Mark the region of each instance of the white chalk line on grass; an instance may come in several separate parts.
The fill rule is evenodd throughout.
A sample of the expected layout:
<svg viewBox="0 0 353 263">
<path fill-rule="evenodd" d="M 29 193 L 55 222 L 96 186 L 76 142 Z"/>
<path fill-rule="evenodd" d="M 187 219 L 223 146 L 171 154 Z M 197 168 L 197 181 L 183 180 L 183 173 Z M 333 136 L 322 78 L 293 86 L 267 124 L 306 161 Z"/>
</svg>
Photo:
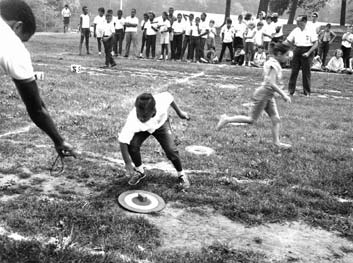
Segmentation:
<svg viewBox="0 0 353 263">
<path fill-rule="evenodd" d="M 17 134 L 29 132 L 34 126 L 33 124 L 29 125 L 9 132 L 8 132 L 0 135 L 0 138 L 3 138 L 8 136 L 17 135 Z"/>
<path fill-rule="evenodd" d="M 68 247 L 72 248 L 79 252 L 83 252 L 92 255 L 101 255 L 103 256 L 107 253 L 103 249 L 97 250 L 85 247 L 78 247 L 76 243 L 72 242 L 72 236 L 64 237 L 61 242 L 58 238 L 53 237 L 47 238 L 26 237 L 15 232 L 11 232 L 7 231 L 4 227 L 0 226 L 0 235 L 5 236 L 15 241 L 31 241 L 35 240 L 40 242 L 44 248 L 46 245 L 53 245 L 57 247 L 57 250 L 64 250 Z M 147 260 L 141 260 L 122 254 L 118 252 L 111 253 L 118 259 L 122 260 L 122 262 L 130 262 L 147 263 L 151 262 Z"/>
</svg>

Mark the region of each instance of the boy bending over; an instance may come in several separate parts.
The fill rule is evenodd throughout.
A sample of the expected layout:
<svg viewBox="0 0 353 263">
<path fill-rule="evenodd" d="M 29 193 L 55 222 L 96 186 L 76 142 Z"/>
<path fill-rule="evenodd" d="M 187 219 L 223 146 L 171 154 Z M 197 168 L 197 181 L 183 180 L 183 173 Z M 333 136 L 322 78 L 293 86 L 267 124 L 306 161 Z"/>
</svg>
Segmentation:
<svg viewBox="0 0 353 263">
<path fill-rule="evenodd" d="M 164 92 L 153 96 L 149 93 L 144 93 L 138 96 L 135 102 L 135 106 L 129 114 L 126 122 L 120 134 L 119 139 L 121 151 L 125 164 L 125 166 L 128 176 L 134 175 L 129 180 L 129 185 L 136 185 L 146 176 L 144 170 L 141 159 L 140 148 L 144 141 L 151 135 L 155 137 L 162 147 L 168 158 L 173 164 L 177 172 L 182 187 L 189 188 L 190 184 L 188 177 L 183 171 L 181 162 L 178 151 L 174 142 L 168 118 L 169 118 L 168 111 L 169 107 L 172 107 L 181 119 L 189 119 L 188 114 L 180 109 L 174 101 L 173 96 L 168 92 Z M 131 164 L 134 163 L 135 167 Z"/>
<path fill-rule="evenodd" d="M 285 101 L 290 103 L 291 101 L 290 97 L 284 93 L 281 87 L 283 85 L 281 80 L 282 78 L 282 71 L 280 63 L 285 62 L 287 59 L 289 48 L 281 43 L 278 43 L 271 46 L 272 53 L 268 61 L 265 62 L 264 67 L 264 80 L 261 86 L 254 91 L 253 98 L 254 106 L 250 116 L 237 116 L 229 117 L 226 115 L 222 115 L 217 126 L 217 130 L 222 129 L 227 123 L 241 123 L 254 124 L 264 110 L 268 114 L 272 121 L 272 129 L 273 143 L 278 147 L 287 149 L 291 147 L 291 145 L 280 142 L 279 136 L 280 120 L 279 114 L 277 110 L 276 102 L 274 97 L 275 93 L 280 94 Z"/>
</svg>

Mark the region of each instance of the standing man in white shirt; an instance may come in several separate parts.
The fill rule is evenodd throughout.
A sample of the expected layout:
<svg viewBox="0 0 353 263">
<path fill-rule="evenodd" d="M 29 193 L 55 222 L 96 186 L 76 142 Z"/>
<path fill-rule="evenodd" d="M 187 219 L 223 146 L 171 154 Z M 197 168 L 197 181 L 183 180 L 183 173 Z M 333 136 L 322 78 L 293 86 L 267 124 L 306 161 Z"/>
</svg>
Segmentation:
<svg viewBox="0 0 353 263">
<path fill-rule="evenodd" d="M 235 35 L 233 42 L 233 44 L 234 50 L 241 49 L 245 48 L 244 47 L 244 34 L 247 27 L 247 26 L 243 21 L 243 17 L 244 16 L 240 15 L 238 17 L 238 23 L 237 23 L 234 25 Z"/>
<path fill-rule="evenodd" d="M 277 43 L 282 42 L 283 40 L 283 25 L 278 19 L 278 13 L 273 13 L 271 17 L 272 19 L 272 24 L 274 31 L 272 34 L 272 42 Z"/>
<path fill-rule="evenodd" d="M 112 10 L 108 10 L 105 19 L 106 17 L 105 23 L 104 21 L 102 32 L 103 30 L 103 41 L 105 52 L 105 68 L 109 67 L 110 64 L 112 68 L 113 67 L 117 65 L 116 64 L 113 58 L 112 53 L 112 48 L 114 39 L 115 29 L 114 23 L 112 20 L 113 16 L 113 12 Z"/>
<path fill-rule="evenodd" d="M 68 31 L 70 22 L 71 12 L 68 5 L 66 4 L 62 10 L 61 15 L 62 13 L 63 18 L 64 28 L 64 33 L 66 33 Z"/>
<path fill-rule="evenodd" d="M 121 56 L 122 54 L 122 44 L 124 39 L 125 33 L 125 20 L 123 17 L 123 12 L 122 10 L 118 10 L 117 12 L 117 16 L 114 21 L 115 27 L 115 34 L 114 38 L 113 49 L 115 56 Z"/>
<path fill-rule="evenodd" d="M 79 31 L 81 32 L 80 42 L 79 49 L 79 55 L 82 55 L 82 46 L 84 39 L 85 41 L 85 42 L 87 54 L 88 55 L 90 54 L 89 49 L 90 28 L 90 18 L 88 14 L 88 10 L 87 6 L 83 6 L 82 8 L 83 14 L 81 14 L 80 19 Z"/>
<path fill-rule="evenodd" d="M 73 147 L 62 138 L 47 110 L 47 109 L 39 94 L 39 90 L 35 79 L 30 54 L 22 42 L 27 42 L 35 32 L 36 28 L 35 18 L 31 9 L 23 0 L 2 0 L 0 3 L 0 10 L 1 14 L 0 21 L 0 31 L 2 35 L 0 43 L 0 69 L 11 77 L 16 86 L 21 98 L 25 105 L 29 116 L 34 123 L 51 138 L 60 157 L 71 156 L 75 155 Z"/>
<path fill-rule="evenodd" d="M 190 60 L 191 54 L 191 33 L 194 22 L 194 14 L 190 13 L 192 14 L 188 15 L 184 14 L 185 24 L 185 33 L 183 43 L 183 45 L 181 59 L 183 59 L 186 49 L 188 49 L 187 60 Z"/>
<path fill-rule="evenodd" d="M 152 54 L 152 59 L 156 58 L 155 57 L 156 43 L 156 38 L 158 30 L 158 23 L 159 22 L 155 21 L 155 16 L 153 12 L 149 12 L 149 19 L 145 26 L 146 28 L 146 58 L 149 59 L 150 57 L 150 51 Z"/>
<path fill-rule="evenodd" d="M 98 14 L 99 13 L 94 19 L 94 23 L 93 21 L 94 27 L 94 38 L 97 38 L 98 50 L 98 54 L 101 55 L 101 49 L 103 33 L 103 28 L 104 24 L 106 21 L 106 19 L 104 15 L 105 13 L 105 9 L 102 7 L 101 6 L 98 10 Z"/>
<path fill-rule="evenodd" d="M 137 55 L 137 31 L 139 23 L 139 21 L 137 17 L 136 16 L 136 10 L 134 7 L 131 11 L 131 16 L 126 17 L 125 22 L 125 28 L 126 46 L 125 55 L 124 57 L 128 58 L 129 56 L 130 49 L 131 43 L 133 44 L 134 54 L 135 58 Z"/>
<path fill-rule="evenodd" d="M 176 48 L 175 47 L 174 37 L 174 33 L 171 29 L 169 39 L 170 40 L 171 58 L 170 58 L 171 60 L 175 59 L 175 52 Z M 171 27 L 172 29 L 172 27 L 174 23 L 177 19 L 174 15 L 174 8 L 172 7 L 170 7 L 168 11 L 168 20 L 170 21 Z"/>
<path fill-rule="evenodd" d="M 205 61 L 205 57 L 204 52 L 206 42 L 208 37 L 209 31 L 209 24 L 206 20 L 207 14 L 203 12 L 201 15 L 200 27 L 201 31 L 200 38 L 201 36 L 200 43 L 200 59 L 204 61 Z"/>
<path fill-rule="evenodd" d="M 318 39 L 317 35 L 311 28 L 307 26 L 307 15 L 302 15 L 297 18 L 297 27 L 292 31 L 284 42 L 284 44 L 289 45 L 293 45 L 294 47 L 292 63 L 292 70 L 288 87 L 290 95 L 294 95 L 296 88 L 296 83 L 297 79 L 300 69 L 302 70 L 303 88 L 304 96 L 310 96 L 311 90 L 311 72 L 310 70 L 314 53 L 318 46 Z"/>
<path fill-rule="evenodd" d="M 173 25 L 172 26 L 173 38 L 174 58 L 175 60 L 179 60 L 181 59 L 182 47 L 183 40 L 183 36 L 185 33 L 185 24 L 183 20 L 182 19 L 182 15 L 180 12 L 177 16 L 177 21 L 174 21 Z"/>
<path fill-rule="evenodd" d="M 313 12 L 311 16 L 312 16 L 312 23 L 311 21 L 310 26 L 315 33 L 316 33 L 318 37 L 321 30 L 321 26 L 318 21 L 319 17 L 318 13 L 317 12 Z M 318 54 L 319 49 L 318 47 L 315 51 L 314 57 L 315 56 L 319 55 Z"/>
</svg>

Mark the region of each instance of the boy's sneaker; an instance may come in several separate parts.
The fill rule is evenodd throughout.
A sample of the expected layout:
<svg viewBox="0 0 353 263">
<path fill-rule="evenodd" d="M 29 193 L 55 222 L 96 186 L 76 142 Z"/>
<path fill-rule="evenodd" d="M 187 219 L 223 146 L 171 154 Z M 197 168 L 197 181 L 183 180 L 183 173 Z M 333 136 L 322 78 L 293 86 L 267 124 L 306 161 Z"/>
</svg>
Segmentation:
<svg viewBox="0 0 353 263">
<path fill-rule="evenodd" d="M 284 150 L 289 149 L 290 149 L 293 147 L 289 144 L 283 143 L 279 142 L 281 143 L 275 144 L 278 148 L 282 149 L 286 149 Z"/>
<path fill-rule="evenodd" d="M 143 58 L 142 52 L 141 54 L 140 52 L 139 58 Z"/>
<path fill-rule="evenodd" d="M 98 53 L 99 57 L 102 53 L 100 52 Z"/>
<path fill-rule="evenodd" d="M 164 59 L 163 56 L 162 54 L 158 60 L 163 60 Z"/>
<path fill-rule="evenodd" d="M 165 60 L 168 60 L 168 55 L 166 55 L 165 58 Z"/>
<path fill-rule="evenodd" d="M 146 174 L 145 173 L 137 172 L 130 178 L 130 180 L 128 182 L 129 185 L 137 185 L 140 181 L 146 177 Z"/>
<path fill-rule="evenodd" d="M 184 189 L 186 189 L 190 188 L 190 181 L 187 175 L 186 174 L 182 174 L 184 175 L 179 176 L 178 181 L 179 181 L 179 185 Z"/>
</svg>

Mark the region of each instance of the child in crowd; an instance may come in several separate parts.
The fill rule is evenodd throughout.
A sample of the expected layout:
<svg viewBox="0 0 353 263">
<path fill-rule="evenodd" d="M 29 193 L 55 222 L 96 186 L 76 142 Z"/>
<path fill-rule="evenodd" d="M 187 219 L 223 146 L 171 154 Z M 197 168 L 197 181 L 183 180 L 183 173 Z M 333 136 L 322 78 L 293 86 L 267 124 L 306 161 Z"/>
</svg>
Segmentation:
<svg viewBox="0 0 353 263">
<path fill-rule="evenodd" d="M 122 54 L 122 44 L 124 39 L 125 33 L 125 19 L 121 16 L 123 16 L 123 12 L 122 10 L 118 10 L 117 12 L 117 16 L 113 21 L 115 25 L 115 34 L 113 46 L 113 50 L 116 57 L 119 55 L 121 56 Z"/>
<path fill-rule="evenodd" d="M 353 26 L 351 26 L 347 28 L 347 31 L 342 37 L 341 49 L 343 53 L 343 59 L 345 68 L 349 68 L 349 63 L 350 55 L 352 47 L 353 41 Z"/>
<path fill-rule="evenodd" d="M 240 47 L 238 47 L 236 51 L 235 51 L 233 63 L 231 64 L 236 65 L 242 66 L 244 64 L 245 56 L 245 51 Z"/>
<path fill-rule="evenodd" d="M 266 19 L 266 24 L 264 25 L 263 32 L 263 45 L 266 53 L 270 52 L 269 51 L 269 48 L 271 40 L 272 40 L 272 35 L 274 31 L 272 24 L 272 20 L 271 16 L 267 16 Z"/>
<path fill-rule="evenodd" d="M 250 116 L 241 116 L 241 115 L 230 117 L 226 115 L 222 115 L 216 129 L 219 130 L 229 123 L 241 123 L 254 124 L 264 111 L 268 114 L 272 121 L 272 131 L 273 143 L 280 148 L 288 149 L 292 146 L 281 142 L 279 137 L 280 123 L 280 119 L 275 99 L 275 93 L 279 93 L 285 101 L 290 103 L 291 99 L 282 89 L 283 85 L 282 80 L 282 70 L 280 64 L 286 61 L 289 47 L 281 43 L 271 44 L 271 53 L 269 59 L 265 62 L 264 69 L 264 80 L 261 86 L 254 91 L 253 98 L 254 105 Z"/>
<path fill-rule="evenodd" d="M 323 71 L 323 65 L 322 61 L 320 57 L 320 55 L 318 55 L 314 57 L 313 60 L 311 70 L 314 71 Z"/>
<path fill-rule="evenodd" d="M 254 23 L 250 22 L 252 23 L 249 23 L 247 28 L 244 34 L 245 44 L 245 65 L 250 66 L 250 62 L 252 61 L 254 53 L 254 46 L 255 36 L 256 32 Z"/>
<path fill-rule="evenodd" d="M 344 62 L 342 57 L 343 53 L 342 50 L 338 49 L 335 52 L 334 56 L 331 58 L 326 67 L 326 68 L 329 72 L 340 73 L 344 72 L 345 71 L 345 67 Z"/>
<path fill-rule="evenodd" d="M 264 51 L 264 47 L 262 46 L 258 46 L 257 48 L 257 52 L 255 53 L 253 62 L 251 64 L 252 66 L 257 67 L 263 67 L 265 62 L 266 62 L 267 56 L 265 52 Z"/>
<path fill-rule="evenodd" d="M 153 12 L 150 12 L 149 15 L 149 20 L 146 24 L 145 26 L 146 30 L 146 58 L 149 59 L 150 51 L 152 54 L 152 59 L 156 58 L 155 57 L 156 44 L 156 40 L 158 29 L 158 23 L 159 22 L 155 21 L 155 16 Z"/>
<path fill-rule="evenodd" d="M 192 14 L 188 15 L 184 14 L 185 24 L 186 22 L 185 29 L 185 33 L 183 43 L 182 54 L 181 58 L 183 59 L 186 51 L 186 49 L 188 49 L 188 53 L 186 59 L 186 60 L 190 60 L 191 52 L 191 32 L 194 22 L 194 15 Z"/>
<path fill-rule="evenodd" d="M 184 21 L 182 19 L 182 15 L 180 12 L 177 16 L 177 20 L 173 22 L 172 28 L 173 32 L 173 44 L 174 52 L 173 52 L 175 57 L 173 58 L 176 60 L 180 60 L 181 58 L 182 51 L 183 37 L 184 33 L 185 35 L 185 30 L 186 30 Z"/>
<path fill-rule="evenodd" d="M 244 47 L 244 33 L 247 27 L 247 26 L 243 21 L 243 17 L 244 16 L 240 15 L 238 17 L 238 24 L 237 22 L 234 26 L 235 34 L 233 45 L 234 50 L 236 50 L 240 47 L 242 50 Z"/>
<path fill-rule="evenodd" d="M 183 170 L 178 151 L 173 138 L 168 118 L 169 116 L 168 111 L 171 106 L 180 118 L 188 120 L 189 118 L 188 114 L 180 109 L 174 101 L 173 96 L 168 92 L 165 92 L 155 95 L 148 93 L 144 93 L 138 96 L 135 102 L 135 106 L 128 116 L 125 124 L 119 136 L 120 147 L 128 176 L 132 176 L 129 181 L 129 185 L 136 185 L 146 176 L 145 173 L 141 158 L 140 148 L 144 141 L 151 135 L 155 137 L 162 147 L 165 152 L 167 157 L 173 164 L 178 174 L 181 185 L 185 188 L 189 188 L 190 184 L 188 177 Z"/>
<path fill-rule="evenodd" d="M 210 20 L 209 25 L 209 32 L 208 37 L 206 42 L 207 50 L 212 50 L 214 48 L 215 50 L 216 45 L 215 38 L 217 34 L 217 30 L 215 26 L 215 22 L 214 20 Z"/>
<path fill-rule="evenodd" d="M 87 6 L 83 6 L 82 8 L 83 14 L 81 14 L 80 18 L 79 31 L 81 32 L 79 50 L 79 55 L 82 55 L 82 47 L 84 40 L 85 42 L 85 43 L 87 54 L 88 55 L 90 54 L 89 49 L 89 40 L 91 32 L 90 31 L 90 18 L 88 14 L 88 10 Z"/>
<path fill-rule="evenodd" d="M 161 48 L 161 55 L 159 59 L 160 60 L 168 60 L 168 45 L 170 41 L 169 40 L 169 33 L 171 29 L 171 26 L 170 21 L 169 21 L 167 12 L 163 12 L 162 15 L 162 19 L 159 25 L 158 26 L 161 36 L 160 40 Z"/>
<path fill-rule="evenodd" d="M 108 10 L 105 19 L 107 20 L 106 21 L 103 26 L 103 43 L 105 51 L 105 67 L 109 67 L 110 64 L 112 68 L 113 67 L 117 65 L 116 64 L 113 58 L 112 54 L 112 50 L 114 39 L 115 30 L 115 26 L 112 20 L 112 10 Z"/>
<path fill-rule="evenodd" d="M 141 48 L 139 57 L 142 58 L 143 58 L 144 46 L 145 48 L 146 42 L 146 28 L 145 26 L 149 19 L 149 17 L 148 13 L 145 13 L 143 17 L 143 21 L 142 19 L 141 24 L 142 37 L 141 44 Z"/>
<path fill-rule="evenodd" d="M 200 59 L 200 45 L 201 47 L 200 38 L 201 31 L 200 24 L 200 19 L 198 16 L 195 20 L 195 24 L 193 24 L 191 31 L 191 43 L 190 54 L 191 52 L 189 59 L 194 62 L 199 63 Z"/>
<path fill-rule="evenodd" d="M 255 47 L 256 50 L 259 46 L 263 47 L 263 26 L 264 26 L 263 22 L 259 22 L 258 21 L 255 35 L 254 39 Z"/>
<path fill-rule="evenodd" d="M 336 37 L 336 34 L 332 31 L 331 30 L 331 24 L 327 24 L 325 27 L 325 29 L 320 32 L 318 37 L 319 41 L 319 55 L 323 64 L 324 65 L 325 65 L 328 52 L 329 52 L 329 48 L 331 44 L 332 44 Z"/>
<path fill-rule="evenodd" d="M 94 37 L 97 38 L 98 48 L 98 54 L 101 55 L 101 48 L 103 33 L 102 27 L 106 21 L 104 14 L 105 14 L 105 9 L 102 7 L 98 9 L 98 13 L 99 13 L 95 18 L 93 24 L 94 22 Z"/>
<path fill-rule="evenodd" d="M 232 21 L 229 17 L 228 19 L 227 17 L 226 24 L 221 30 L 221 33 L 222 47 L 219 59 L 219 62 L 222 62 L 223 56 L 226 49 L 228 47 L 230 54 L 232 62 L 234 58 L 233 46 L 233 42 L 235 33 L 233 26 L 232 28 Z"/>
</svg>

